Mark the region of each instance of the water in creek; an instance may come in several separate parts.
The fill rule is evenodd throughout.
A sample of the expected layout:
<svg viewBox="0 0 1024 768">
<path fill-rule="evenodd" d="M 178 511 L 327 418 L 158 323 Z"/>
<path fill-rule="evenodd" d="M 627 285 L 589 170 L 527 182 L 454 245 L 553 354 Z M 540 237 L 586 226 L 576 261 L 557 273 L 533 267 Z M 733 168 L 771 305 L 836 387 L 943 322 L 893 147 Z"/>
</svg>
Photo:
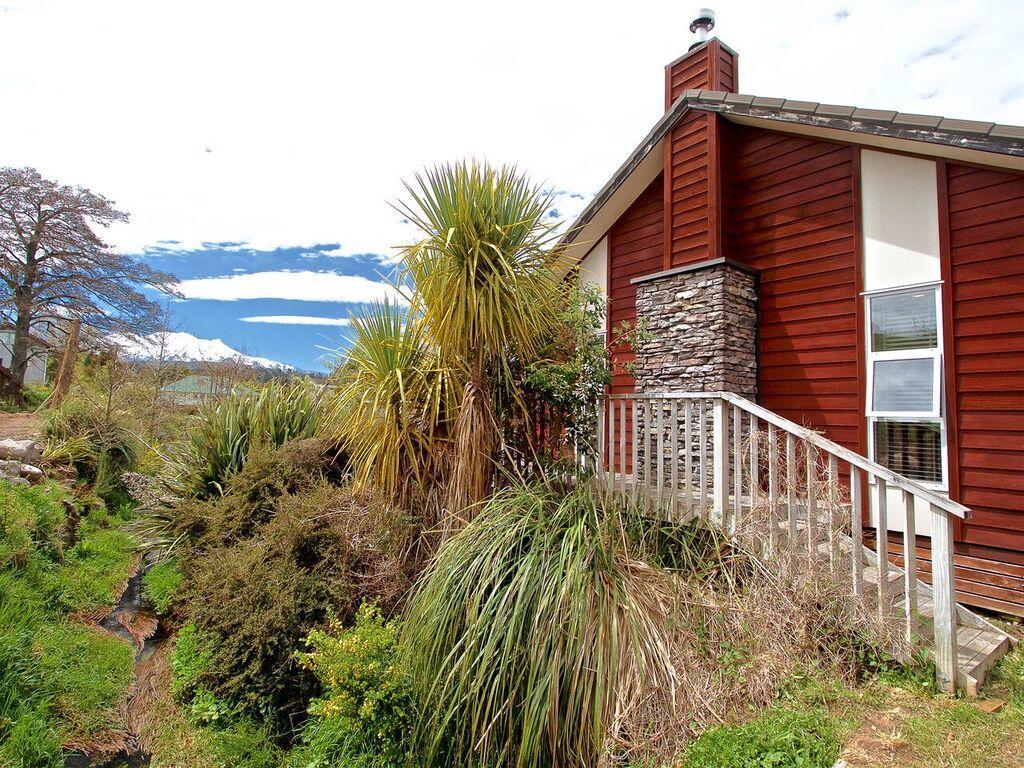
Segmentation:
<svg viewBox="0 0 1024 768">
<path fill-rule="evenodd" d="M 147 556 L 141 562 L 132 576 L 113 611 L 99 623 L 102 628 L 122 638 L 136 648 L 135 668 L 150 657 L 165 638 L 156 630 L 155 618 L 144 610 L 142 593 L 143 579 L 152 561 Z M 142 768 L 149 765 L 150 757 L 139 749 L 110 755 L 87 755 L 80 753 L 66 753 L 64 763 L 65 768 Z"/>
</svg>

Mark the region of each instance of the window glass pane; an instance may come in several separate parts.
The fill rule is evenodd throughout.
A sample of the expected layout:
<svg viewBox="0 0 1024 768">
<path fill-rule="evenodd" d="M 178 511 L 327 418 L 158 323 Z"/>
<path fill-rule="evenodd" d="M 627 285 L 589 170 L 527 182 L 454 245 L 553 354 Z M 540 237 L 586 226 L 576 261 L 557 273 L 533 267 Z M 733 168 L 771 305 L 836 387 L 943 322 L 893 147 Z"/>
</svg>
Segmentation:
<svg viewBox="0 0 1024 768">
<path fill-rule="evenodd" d="M 919 413 L 931 413 L 933 409 L 934 365 L 936 360 L 930 358 L 899 360 L 876 360 L 873 364 L 873 387 L 872 410 L 876 412 Z"/>
<path fill-rule="evenodd" d="M 936 313 L 936 292 L 933 288 L 925 290 L 882 295 L 870 298 L 871 318 L 872 350 L 878 352 L 928 348 L 936 348 L 938 340 Z"/>
<path fill-rule="evenodd" d="M 938 423 L 914 423 L 878 421 L 874 425 L 874 444 L 875 460 L 892 471 L 914 480 L 937 483 L 942 483 L 942 464 L 941 431 Z"/>
</svg>

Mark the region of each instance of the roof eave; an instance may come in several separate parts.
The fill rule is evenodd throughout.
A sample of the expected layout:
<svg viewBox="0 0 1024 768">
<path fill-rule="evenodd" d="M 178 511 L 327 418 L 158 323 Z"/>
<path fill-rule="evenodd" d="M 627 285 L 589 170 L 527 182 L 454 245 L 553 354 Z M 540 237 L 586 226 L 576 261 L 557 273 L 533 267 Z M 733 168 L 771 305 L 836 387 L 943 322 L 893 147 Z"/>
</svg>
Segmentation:
<svg viewBox="0 0 1024 768">
<path fill-rule="evenodd" d="M 579 237 L 689 109 L 719 113 L 734 122 L 769 122 L 776 130 L 836 132 L 852 143 L 871 144 L 867 140 L 916 143 L 921 154 L 953 156 L 952 152 L 978 153 L 972 160 L 985 164 L 1024 170 L 1024 127 L 868 109 L 712 91 L 687 90 L 683 92 L 581 213 L 558 244 L 565 248 L 576 245 Z M 946 148 L 950 152 L 935 151 L 940 147 Z M 606 234 L 601 231 L 594 240 Z"/>
</svg>

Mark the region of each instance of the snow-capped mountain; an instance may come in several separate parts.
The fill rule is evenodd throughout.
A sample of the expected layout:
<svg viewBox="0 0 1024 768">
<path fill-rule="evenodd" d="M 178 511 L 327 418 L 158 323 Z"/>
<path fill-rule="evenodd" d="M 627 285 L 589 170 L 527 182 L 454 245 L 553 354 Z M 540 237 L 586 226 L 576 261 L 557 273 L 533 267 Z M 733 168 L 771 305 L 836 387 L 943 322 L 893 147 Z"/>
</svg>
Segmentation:
<svg viewBox="0 0 1024 768">
<path fill-rule="evenodd" d="M 202 339 L 186 332 L 164 332 L 139 337 L 117 336 L 111 337 L 110 341 L 120 347 L 129 358 L 141 360 L 162 359 L 166 361 L 190 363 L 231 361 L 255 367 L 288 371 L 296 370 L 293 366 L 267 358 L 245 354 L 234 349 L 220 339 Z"/>
</svg>

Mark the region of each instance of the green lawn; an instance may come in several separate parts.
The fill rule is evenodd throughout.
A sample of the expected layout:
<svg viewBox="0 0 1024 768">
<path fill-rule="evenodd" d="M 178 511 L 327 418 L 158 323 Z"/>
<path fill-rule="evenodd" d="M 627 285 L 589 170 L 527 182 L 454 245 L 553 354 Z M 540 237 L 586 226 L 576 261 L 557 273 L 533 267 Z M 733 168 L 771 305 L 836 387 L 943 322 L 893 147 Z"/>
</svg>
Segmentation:
<svg viewBox="0 0 1024 768">
<path fill-rule="evenodd" d="M 94 612 L 113 604 L 133 565 L 133 540 L 119 528 L 124 519 L 95 508 L 84 516 L 76 530 L 77 544 L 68 547 L 69 530 L 62 500 L 71 497 L 57 484 L 28 488 L 0 483 L 0 722 L 0 765 L 22 765 L 43 768 L 60 765 L 60 744 L 89 744 L 106 739 L 117 729 L 118 707 L 131 681 L 134 650 L 129 644 L 74 619 L 74 613 Z"/>
</svg>

